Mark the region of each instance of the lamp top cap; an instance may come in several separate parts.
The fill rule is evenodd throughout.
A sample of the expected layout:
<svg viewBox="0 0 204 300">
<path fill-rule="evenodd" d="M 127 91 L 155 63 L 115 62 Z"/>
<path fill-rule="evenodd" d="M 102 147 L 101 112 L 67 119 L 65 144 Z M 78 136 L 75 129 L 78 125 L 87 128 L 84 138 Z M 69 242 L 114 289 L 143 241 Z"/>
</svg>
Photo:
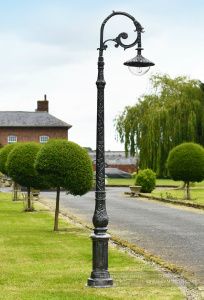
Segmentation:
<svg viewBox="0 0 204 300">
<path fill-rule="evenodd" d="M 129 67 L 140 67 L 138 68 L 145 67 L 150 67 L 155 65 L 154 63 L 144 57 L 140 54 L 137 54 L 135 57 L 125 62 L 124 61 L 124 65 L 128 66 Z"/>
</svg>

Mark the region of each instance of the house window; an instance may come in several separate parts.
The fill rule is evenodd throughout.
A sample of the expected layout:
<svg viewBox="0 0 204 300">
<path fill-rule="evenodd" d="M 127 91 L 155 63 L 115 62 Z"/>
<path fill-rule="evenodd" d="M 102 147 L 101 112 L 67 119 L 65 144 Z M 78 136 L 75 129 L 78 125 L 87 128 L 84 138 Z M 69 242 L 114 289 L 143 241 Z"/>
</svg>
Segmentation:
<svg viewBox="0 0 204 300">
<path fill-rule="evenodd" d="M 49 141 L 49 136 L 40 136 L 39 140 L 41 144 L 42 143 L 47 143 L 48 139 Z"/>
<path fill-rule="evenodd" d="M 17 136 L 13 135 L 9 135 L 11 136 L 8 136 L 8 144 L 16 143 L 17 141 Z"/>
</svg>

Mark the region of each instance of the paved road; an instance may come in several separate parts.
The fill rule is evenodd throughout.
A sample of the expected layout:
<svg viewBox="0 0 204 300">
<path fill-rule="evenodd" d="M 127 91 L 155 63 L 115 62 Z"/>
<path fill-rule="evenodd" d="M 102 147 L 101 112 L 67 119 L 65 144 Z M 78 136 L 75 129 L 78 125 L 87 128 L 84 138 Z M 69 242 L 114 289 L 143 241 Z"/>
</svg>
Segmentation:
<svg viewBox="0 0 204 300">
<path fill-rule="evenodd" d="M 124 195 L 125 188 L 107 188 L 107 209 L 110 220 L 109 227 L 110 231 L 131 242 L 161 257 L 167 261 L 178 265 L 194 273 L 194 278 L 200 284 L 204 285 L 204 212 L 198 210 L 187 208 L 182 208 L 165 204 L 159 202 L 142 199 L 131 198 Z M 91 223 L 94 209 L 94 192 L 91 192 L 84 196 L 80 197 L 74 197 L 63 192 L 61 194 L 60 206 L 61 210 L 68 211 Z M 52 203 L 55 199 L 55 193 L 41 193 L 41 197 L 49 198 Z"/>
</svg>

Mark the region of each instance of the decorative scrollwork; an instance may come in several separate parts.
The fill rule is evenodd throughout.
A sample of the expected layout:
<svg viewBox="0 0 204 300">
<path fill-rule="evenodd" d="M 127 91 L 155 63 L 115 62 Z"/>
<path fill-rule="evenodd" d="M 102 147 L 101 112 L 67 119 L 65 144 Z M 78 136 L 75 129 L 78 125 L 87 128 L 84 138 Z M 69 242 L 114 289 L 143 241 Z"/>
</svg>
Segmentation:
<svg viewBox="0 0 204 300">
<path fill-rule="evenodd" d="M 124 50 L 128 48 L 132 47 L 137 44 L 138 40 L 138 36 L 136 39 L 133 43 L 127 45 L 123 43 L 121 39 L 126 39 L 128 38 L 128 34 L 124 32 L 122 32 L 122 34 L 121 32 L 115 40 L 116 42 L 115 47 L 119 47 L 120 46 L 124 48 Z"/>
<path fill-rule="evenodd" d="M 127 39 L 128 38 L 128 34 L 124 32 L 122 32 L 122 34 L 121 32 L 115 40 L 116 42 L 115 48 L 116 47 L 120 46 L 119 45 L 123 47 L 124 45 L 121 40 L 122 39 Z"/>
<path fill-rule="evenodd" d="M 107 47 L 107 42 L 111 41 L 116 43 L 115 46 L 116 47 L 122 46 L 121 47 L 125 50 L 134 46 L 137 44 L 141 44 L 141 32 L 143 32 L 143 29 L 139 22 L 135 20 L 135 18 L 129 14 L 128 14 L 124 12 L 117 12 L 113 11 L 104 21 L 102 24 L 101 28 L 100 37 L 100 48 L 97 48 L 99 49 L 102 55 L 103 50 L 106 50 L 108 46 Z M 135 30 L 133 31 L 137 32 L 137 36 L 134 42 L 133 42 L 129 44 L 124 44 L 122 40 L 122 39 L 126 39 L 128 38 L 128 34 L 124 32 L 120 33 L 115 39 L 108 39 L 104 41 L 103 40 L 104 29 L 106 22 L 112 17 L 116 15 L 122 15 L 127 17 L 132 20 L 135 27 Z"/>
<path fill-rule="evenodd" d="M 122 42 L 122 39 L 126 39 L 128 38 L 128 34 L 124 32 L 123 32 L 121 33 L 114 39 L 109 39 L 105 41 L 104 40 L 103 46 L 103 50 L 106 50 L 108 46 L 105 44 L 110 41 L 117 43 L 115 45 L 116 49 L 117 48 L 120 46 L 126 50 L 128 48 L 130 48 L 137 44 L 138 44 L 138 35 L 136 39 L 133 43 L 127 45 Z"/>
</svg>

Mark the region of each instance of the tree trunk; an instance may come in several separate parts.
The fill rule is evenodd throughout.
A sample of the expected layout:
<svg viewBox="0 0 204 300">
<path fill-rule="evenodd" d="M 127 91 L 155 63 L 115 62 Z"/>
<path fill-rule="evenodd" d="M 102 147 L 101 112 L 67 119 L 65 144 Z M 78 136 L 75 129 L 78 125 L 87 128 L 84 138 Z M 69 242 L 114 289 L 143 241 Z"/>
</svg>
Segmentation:
<svg viewBox="0 0 204 300">
<path fill-rule="evenodd" d="M 186 186 L 186 193 L 185 198 L 186 200 L 190 200 L 191 199 L 190 192 L 190 182 L 188 181 L 189 182 L 185 182 Z"/>
<path fill-rule="evenodd" d="M 27 211 L 32 211 L 31 198 L 31 188 L 29 187 L 27 187 Z"/>
<path fill-rule="evenodd" d="M 17 201 L 18 199 L 18 185 L 15 181 L 13 184 L 13 201 Z"/>
<path fill-rule="evenodd" d="M 60 192 L 60 187 L 57 187 L 56 201 L 55 216 L 54 227 L 54 231 L 58 231 L 58 224 L 59 208 Z"/>
</svg>

